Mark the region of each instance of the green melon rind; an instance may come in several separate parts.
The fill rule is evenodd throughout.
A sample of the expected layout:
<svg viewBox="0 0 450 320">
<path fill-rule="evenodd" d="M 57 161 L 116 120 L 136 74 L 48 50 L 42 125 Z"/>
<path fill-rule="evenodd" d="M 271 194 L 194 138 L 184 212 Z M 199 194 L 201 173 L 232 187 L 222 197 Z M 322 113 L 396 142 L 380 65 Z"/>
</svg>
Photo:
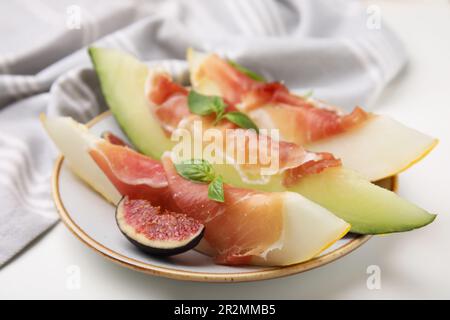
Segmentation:
<svg viewBox="0 0 450 320">
<path fill-rule="evenodd" d="M 163 152 L 172 148 L 174 143 L 165 134 L 160 125 L 154 117 L 150 107 L 145 98 L 145 84 L 148 74 L 148 67 L 132 56 L 117 50 L 91 47 L 88 51 L 100 81 L 102 93 L 109 107 L 120 126 L 139 151 L 156 159 L 160 158 Z"/>
<path fill-rule="evenodd" d="M 318 203 L 352 225 L 351 232 L 363 234 L 383 234 L 404 231 L 408 231 L 422 227 L 431 223 L 436 217 L 399 196 L 393 192 L 373 184 L 367 181 L 354 171 L 344 168 L 330 168 L 319 174 L 303 177 L 299 183 L 288 189 L 299 193 L 311 200 Z"/>
<path fill-rule="evenodd" d="M 320 173 L 302 177 L 295 186 L 284 187 L 281 175 L 273 176 L 267 184 L 261 184 L 244 182 L 234 168 L 229 165 L 214 165 L 215 171 L 224 177 L 225 182 L 237 187 L 254 189 L 271 192 L 282 191 L 289 191 L 296 192 L 327 209 L 339 217 L 351 224 L 351 232 L 361 234 L 383 234 L 408 231 L 422 227 L 430 223 L 435 219 L 436 215 L 429 213 L 397 195 L 393 192 L 373 184 L 354 171 L 344 167 L 334 168 L 329 168 Z"/>
</svg>

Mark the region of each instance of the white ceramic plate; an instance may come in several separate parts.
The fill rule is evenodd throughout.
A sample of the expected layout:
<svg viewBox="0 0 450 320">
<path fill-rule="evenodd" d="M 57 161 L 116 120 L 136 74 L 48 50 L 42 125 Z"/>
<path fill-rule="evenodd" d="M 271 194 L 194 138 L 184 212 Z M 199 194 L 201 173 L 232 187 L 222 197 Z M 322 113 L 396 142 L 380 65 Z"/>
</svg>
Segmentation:
<svg viewBox="0 0 450 320">
<path fill-rule="evenodd" d="M 275 278 L 302 272 L 321 266 L 342 257 L 360 246 L 370 238 L 370 236 L 349 235 L 339 241 L 329 248 L 318 257 L 309 261 L 285 267 L 234 267 L 215 265 L 210 258 L 193 250 L 170 258 L 160 258 L 148 255 L 140 251 L 129 242 L 119 231 L 114 218 L 114 207 L 93 191 L 72 173 L 66 164 L 62 156 L 55 163 L 53 179 L 53 194 L 56 205 L 63 221 L 76 236 L 90 247 L 111 260 L 128 267 L 155 275 L 184 280 L 214 282 L 228 282 L 251 281 Z M 106 112 L 93 120 L 88 124 L 92 132 L 99 135 L 107 129 L 121 137 L 125 138 L 121 130 L 110 113 Z M 395 189 L 396 179 L 392 178 L 383 182 L 384 186 L 390 189 Z"/>
</svg>

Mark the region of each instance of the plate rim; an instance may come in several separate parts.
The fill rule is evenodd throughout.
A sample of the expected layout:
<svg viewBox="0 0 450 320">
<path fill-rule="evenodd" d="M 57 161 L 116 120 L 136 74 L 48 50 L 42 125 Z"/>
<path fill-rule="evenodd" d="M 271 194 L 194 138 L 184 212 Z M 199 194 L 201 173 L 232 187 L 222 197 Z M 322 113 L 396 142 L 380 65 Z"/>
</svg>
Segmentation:
<svg viewBox="0 0 450 320">
<path fill-rule="evenodd" d="M 55 162 L 52 174 L 52 196 L 61 219 L 68 229 L 82 242 L 90 248 L 104 257 L 118 264 L 134 270 L 157 276 L 178 280 L 201 282 L 246 282 L 273 279 L 305 272 L 330 263 L 350 253 L 362 245 L 370 239 L 373 235 L 360 235 L 355 238 L 343 246 L 319 257 L 303 262 L 287 266 L 273 267 L 261 270 L 244 272 L 230 273 L 216 273 L 188 271 L 159 266 L 139 261 L 116 252 L 96 241 L 92 237 L 73 221 L 61 198 L 59 187 L 60 173 L 64 159 L 64 155 L 59 155 Z M 112 115 L 111 111 L 105 111 L 88 122 L 86 126 L 90 128 L 107 117 Z M 392 191 L 396 192 L 398 187 L 398 178 L 396 175 L 391 177 L 392 181 Z"/>
</svg>

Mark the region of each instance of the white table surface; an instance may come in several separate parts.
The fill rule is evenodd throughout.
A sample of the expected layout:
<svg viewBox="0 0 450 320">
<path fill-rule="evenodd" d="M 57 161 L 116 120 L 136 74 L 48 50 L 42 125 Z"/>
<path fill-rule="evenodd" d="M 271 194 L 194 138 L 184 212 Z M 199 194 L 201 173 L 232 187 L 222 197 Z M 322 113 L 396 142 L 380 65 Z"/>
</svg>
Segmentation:
<svg viewBox="0 0 450 320">
<path fill-rule="evenodd" d="M 329 265 L 301 274 L 284 278 L 260 282 L 235 284 L 215 284 L 183 282 L 151 276 L 130 270 L 112 263 L 88 248 L 78 240 L 60 223 L 0 271 L 0 298 L 39 298 L 76 299 L 80 298 L 115 299 L 251 299 L 274 298 L 297 299 L 307 298 L 344 299 L 350 298 L 361 299 L 371 298 L 380 299 L 403 298 L 410 299 L 433 298 L 450 298 L 450 167 L 450 6 L 448 1 L 365 1 L 380 6 L 382 16 L 402 38 L 410 55 L 410 65 L 385 91 L 373 111 L 393 116 L 404 123 L 429 134 L 440 138 L 440 144 L 427 158 L 400 176 L 400 195 L 439 215 L 433 224 L 420 230 L 403 234 L 375 237 L 355 252 Z M 378 265 L 381 270 L 381 290 L 368 290 L 366 283 L 368 275 L 366 271 L 369 265 Z M 81 287 L 74 290 L 67 286 L 72 265 L 78 266 L 81 274 Z"/>
</svg>

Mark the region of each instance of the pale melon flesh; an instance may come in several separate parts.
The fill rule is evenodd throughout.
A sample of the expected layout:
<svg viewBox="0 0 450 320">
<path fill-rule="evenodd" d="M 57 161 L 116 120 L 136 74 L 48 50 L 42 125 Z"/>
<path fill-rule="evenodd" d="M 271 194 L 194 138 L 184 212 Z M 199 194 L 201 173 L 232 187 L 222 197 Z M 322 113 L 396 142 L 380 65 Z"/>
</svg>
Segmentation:
<svg viewBox="0 0 450 320">
<path fill-rule="evenodd" d="M 312 151 L 323 152 L 330 152 L 342 160 L 345 166 L 358 172 L 371 181 L 375 181 L 398 174 L 423 158 L 434 148 L 438 141 L 431 137 L 408 127 L 386 116 L 374 115 L 370 119 L 358 126 L 343 133 L 307 145 L 306 148 Z M 187 55 L 189 65 L 192 88 L 201 93 L 209 95 L 220 95 L 220 89 L 211 80 L 201 75 L 198 71 L 208 54 L 189 49 Z M 260 128 L 270 129 L 277 125 L 271 121 L 270 115 L 262 108 L 248 114 Z M 280 136 L 289 141 L 288 137 L 291 133 L 283 136 L 283 130 L 289 128 L 280 126 Z"/>
<path fill-rule="evenodd" d="M 339 135 L 312 143 L 306 146 L 309 150 L 318 152 L 323 151 L 331 152 L 337 157 L 343 160 L 343 165 L 360 173 L 369 180 L 374 181 L 397 174 L 405 170 L 428 154 L 434 147 L 437 143 L 437 140 L 408 127 L 389 117 L 385 116 L 374 116 L 356 128 L 352 129 Z"/>
<path fill-rule="evenodd" d="M 277 243 L 273 244 L 271 248 L 262 255 L 253 259 L 253 264 L 264 265 L 288 265 L 309 260 L 316 256 L 345 235 L 350 229 L 350 224 L 332 214 L 331 212 L 299 194 L 292 192 L 283 192 L 283 231 L 281 237 Z"/>
<path fill-rule="evenodd" d="M 67 117 L 58 117 L 48 118 L 42 115 L 41 120 L 48 134 L 65 158 L 73 172 L 77 175 L 91 187 L 113 204 L 118 204 L 122 196 L 97 165 L 88 152 L 100 139 L 90 134 L 86 127 L 77 123 L 72 119 Z"/>
<path fill-rule="evenodd" d="M 379 187 L 369 182 L 361 175 L 354 173 L 351 169 L 340 168 L 332 170 L 327 170 L 320 174 L 310 175 L 288 190 L 299 193 L 326 208 L 352 225 L 351 231 L 363 234 L 379 234 L 406 231 L 426 225 L 433 221 L 435 216 L 401 198 L 392 192 Z M 129 82 L 120 79 L 130 79 L 142 77 L 143 70 L 135 67 L 138 63 L 131 57 L 113 50 L 103 49 L 91 49 L 91 54 L 94 58 L 97 66 L 102 65 L 100 78 L 104 94 L 115 92 L 106 98 L 118 121 L 131 140 L 143 153 L 156 158 L 165 150 L 170 150 L 158 122 L 148 118 L 152 116 L 148 111 L 148 107 L 146 103 L 135 104 L 133 108 L 145 108 L 146 119 L 131 115 L 127 110 L 127 101 L 136 101 L 135 95 L 141 96 L 145 90 L 141 82 L 137 88 L 132 88 Z M 217 165 L 215 169 L 223 175 L 225 182 L 235 186 L 270 191 L 282 191 L 287 190 L 282 183 L 281 175 L 273 176 L 268 184 L 255 184 L 244 182 L 233 166 L 225 165 Z M 128 83 L 119 89 L 116 83 Z M 152 145 L 158 145 L 156 154 L 152 149 Z M 126 113 L 127 117 L 121 116 L 121 110 Z M 122 68 L 117 68 L 117 64 L 123 64 Z M 131 64 L 130 68 L 126 67 L 127 62 Z"/>
<path fill-rule="evenodd" d="M 100 81 L 102 93 L 110 109 L 114 115 L 117 121 L 137 149 L 143 153 L 157 159 L 159 159 L 163 152 L 172 148 L 173 144 L 160 126 L 158 121 L 154 117 L 151 109 L 145 97 L 145 84 L 149 70 L 147 66 L 131 56 L 116 50 L 100 48 L 90 48 L 89 53 L 95 69 Z"/>
<path fill-rule="evenodd" d="M 316 256 L 345 235 L 350 230 L 350 225 L 327 210 L 297 193 L 287 191 L 282 193 L 283 209 L 283 228 L 280 238 L 266 251 L 252 260 L 252 264 L 276 266 L 303 262 Z M 47 119 L 43 117 L 42 121 L 52 139 L 70 164 L 71 169 L 83 180 L 107 199 L 115 204 L 120 200 L 121 196 L 90 156 L 89 151 L 101 140 L 89 132 L 86 127 L 67 117 L 57 117 Z"/>
</svg>

